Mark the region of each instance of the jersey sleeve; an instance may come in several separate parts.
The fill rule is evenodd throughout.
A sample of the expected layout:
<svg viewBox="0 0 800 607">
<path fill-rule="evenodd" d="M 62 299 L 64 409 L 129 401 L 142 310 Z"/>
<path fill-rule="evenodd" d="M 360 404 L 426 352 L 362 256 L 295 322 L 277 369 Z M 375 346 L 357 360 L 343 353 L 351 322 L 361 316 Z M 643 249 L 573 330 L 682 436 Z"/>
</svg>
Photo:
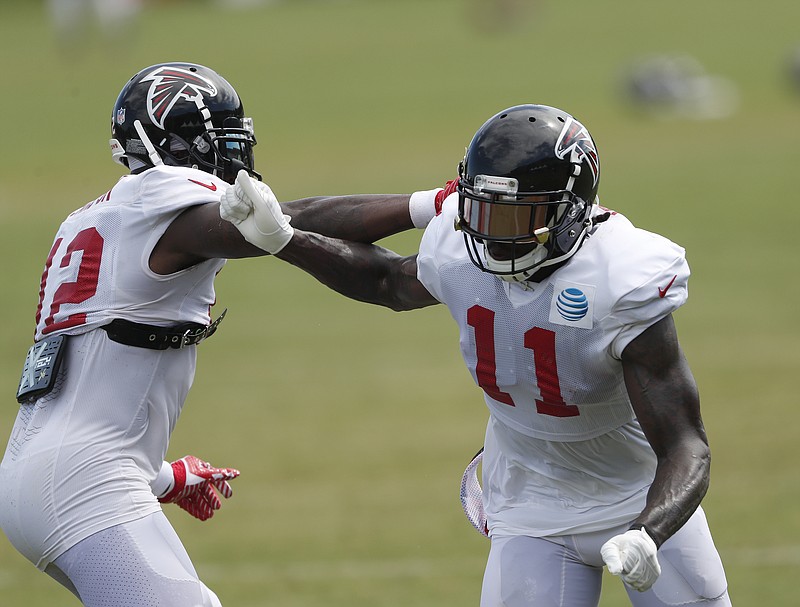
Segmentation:
<svg viewBox="0 0 800 607">
<path fill-rule="evenodd" d="M 149 273 L 149 259 L 155 246 L 171 224 L 183 211 L 191 207 L 217 202 L 225 188 L 230 187 L 225 182 L 208 173 L 184 167 L 161 166 L 152 168 L 141 174 L 138 193 L 135 198 L 138 210 L 143 221 L 150 225 L 150 237 L 142 249 L 140 262 L 144 272 Z"/>
<path fill-rule="evenodd" d="M 454 223 L 457 210 L 458 198 L 451 195 L 444 202 L 441 213 L 433 218 L 425 230 L 421 239 L 417 261 L 417 276 L 419 280 L 426 288 L 439 302 L 443 302 L 440 268 L 450 259 L 454 259 L 460 256 L 459 248 L 463 248 L 463 241 L 460 234 L 454 229 Z"/>
<path fill-rule="evenodd" d="M 219 201 L 220 196 L 228 185 L 221 180 L 208 173 L 193 169 L 182 167 L 155 167 L 142 174 L 142 179 L 139 193 L 142 211 L 145 215 L 162 216 L 171 212 L 176 213 L 190 207 Z"/>
<path fill-rule="evenodd" d="M 628 260 L 624 260 L 622 266 L 635 263 L 635 267 L 618 267 L 615 272 L 625 272 L 625 278 L 622 282 L 625 286 L 610 312 L 609 320 L 616 326 L 616 334 L 610 345 L 612 357 L 619 359 L 626 346 L 646 329 L 675 311 L 686 302 L 688 295 L 688 280 L 690 272 L 683 248 L 660 236 L 643 231 L 644 237 L 638 244 L 637 254 L 629 256 Z"/>
</svg>

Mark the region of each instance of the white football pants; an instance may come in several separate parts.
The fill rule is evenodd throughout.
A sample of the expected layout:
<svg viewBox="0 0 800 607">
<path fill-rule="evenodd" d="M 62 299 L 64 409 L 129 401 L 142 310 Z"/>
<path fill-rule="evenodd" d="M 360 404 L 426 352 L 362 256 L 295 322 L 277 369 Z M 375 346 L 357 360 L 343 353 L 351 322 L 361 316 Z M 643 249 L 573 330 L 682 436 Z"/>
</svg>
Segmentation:
<svg viewBox="0 0 800 607">
<path fill-rule="evenodd" d="M 600 597 L 603 568 L 600 547 L 613 536 L 626 531 L 628 524 L 618 528 L 600 532 L 543 538 L 512 536 L 493 538 L 484 577 L 480 607 L 597 607 Z M 694 607 L 731 607 L 724 570 L 710 533 L 704 512 L 699 508 L 680 530 L 659 548 L 658 558 L 663 572 L 651 589 L 642 593 L 625 586 L 633 607 L 672 607 L 690 605 Z"/>
<path fill-rule="evenodd" d="M 45 572 L 72 592 L 88 607 L 222 607 L 218 597 L 201 582 L 185 549 L 163 512 L 158 512 L 138 520 L 109 528 L 94 534 L 69 549 L 47 566 Z"/>
</svg>

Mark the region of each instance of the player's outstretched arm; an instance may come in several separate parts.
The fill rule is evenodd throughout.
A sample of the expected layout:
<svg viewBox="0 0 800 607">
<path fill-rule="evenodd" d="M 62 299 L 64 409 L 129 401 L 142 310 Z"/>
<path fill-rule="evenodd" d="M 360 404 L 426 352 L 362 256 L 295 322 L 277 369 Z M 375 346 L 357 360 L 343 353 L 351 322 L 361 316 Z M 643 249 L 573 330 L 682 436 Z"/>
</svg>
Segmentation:
<svg viewBox="0 0 800 607">
<path fill-rule="evenodd" d="M 710 452 L 700 412 L 699 398 L 696 384 L 679 344 L 671 314 L 650 327 L 630 343 L 623 352 L 622 359 L 626 387 L 635 412 L 645 434 L 657 457 L 656 473 L 648 494 L 645 508 L 635 520 L 628 532 L 611 538 L 602 548 L 601 552 L 609 570 L 637 590 L 644 591 L 651 587 L 661 573 L 656 554 L 659 546 L 681 528 L 698 507 L 708 488 L 710 468 Z"/>
<path fill-rule="evenodd" d="M 386 307 L 399 312 L 428 306 L 439 303 L 417 279 L 417 256 L 402 257 L 387 249 L 375 245 L 343 241 L 312 233 L 296 230 L 290 242 L 276 256 L 302 269 L 330 288 L 349 298 Z"/>
<path fill-rule="evenodd" d="M 399 310 L 408 310 L 438 303 L 416 278 L 416 256 L 402 257 L 389 250 L 372 244 L 347 241 L 295 229 L 268 186 L 253 180 L 241 172 L 236 182 L 236 189 L 230 188 L 220 199 L 220 216 L 233 225 L 249 243 L 308 272 L 327 286 L 350 298 Z"/>
<path fill-rule="evenodd" d="M 373 243 L 383 238 L 414 228 L 424 228 L 441 208 L 444 199 L 455 190 L 457 180 L 451 180 L 441 188 L 407 194 L 379 194 L 336 196 L 307 198 L 280 204 L 285 213 L 291 217 L 291 224 L 298 229 L 348 241 L 367 243 Z"/>
<path fill-rule="evenodd" d="M 371 243 L 388 236 L 408 230 L 414 227 L 409 214 L 409 194 L 387 195 L 356 195 L 306 198 L 280 204 L 285 213 L 291 217 L 291 222 L 294 227 L 303 231 L 319 233 L 332 237 L 357 242 Z"/>
<path fill-rule="evenodd" d="M 228 204 L 210 203 L 191 207 L 179 215 L 169 226 L 154 249 L 150 259 L 150 267 L 154 272 L 164 275 L 176 272 L 211 258 L 241 258 L 265 255 L 267 250 L 254 244 L 243 235 L 242 230 L 250 226 L 249 222 L 238 225 L 245 218 L 236 209 L 240 207 L 247 210 L 259 205 L 264 197 L 274 197 L 268 185 L 251 179 L 244 173 L 220 198 Z M 301 199 L 284 204 L 280 214 L 291 218 L 293 225 L 300 229 L 356 242 L 370 243 L 413 227 L 424 228 L 440 209 L 444 199 L 455 190 L 455 181 L 450 181 L 442 188 L 406 194 L 336 196 Z"/>
</svg>

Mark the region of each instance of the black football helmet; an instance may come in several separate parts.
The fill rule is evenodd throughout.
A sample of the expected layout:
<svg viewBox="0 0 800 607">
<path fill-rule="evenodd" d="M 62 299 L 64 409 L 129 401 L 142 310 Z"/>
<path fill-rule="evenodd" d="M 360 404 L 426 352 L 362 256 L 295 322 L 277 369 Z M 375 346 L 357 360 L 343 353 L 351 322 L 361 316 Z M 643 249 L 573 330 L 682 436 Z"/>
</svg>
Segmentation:
<svg viewBox="0 0 800 607">
<path fill-rule="evenodd" d="M 459 206 L 457 227 L 462 230 L 471 260 L 479 268 L 511 282 L 525 282 L 541 269 L 565 262 L 579 249 L 591 225 L 592 208 L 596 201 L 599 182 L 599 157 L 594 141 L 585 127 L 569 114 L 556 108 L 542 105 L 519 105 L 507 109 L 490 118 L 475 134 L 459 167 Z"/>
<path fill-rule="evenodd" d="M 260 180 L 254 169 L 253 147 L 256 143 L 252 119 L 245 117 L 241 100 L 233 87 L 216 72 L 204 66 L 189 63 L 175 62 L 150 66 L 135 74 L 122 89 L 115 104 L 111 119 L 112 138 L 110 142 L 113 159 L 136 173 L 160 164 L 193 167 L 217 176 L 232 184 L 239 170 L 244 169 Z"/>
</svg>

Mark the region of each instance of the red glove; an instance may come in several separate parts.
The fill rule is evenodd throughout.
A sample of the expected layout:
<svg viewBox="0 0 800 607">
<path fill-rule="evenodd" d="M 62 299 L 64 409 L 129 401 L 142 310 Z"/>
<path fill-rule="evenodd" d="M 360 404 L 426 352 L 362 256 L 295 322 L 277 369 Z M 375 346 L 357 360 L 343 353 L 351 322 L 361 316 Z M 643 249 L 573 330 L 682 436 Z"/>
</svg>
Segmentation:
<svg viewBox="0 0 800 607">
<path fill-rule="evenodd" d="M 194 456 L 189 455 L 171 463 L 174 480 L 172 487 L 167 493 L 157 499 L 162 503 L 174 503 L 199 520 L 204 521 L 212 517 L 215 511 L 222 507 L 217 491 L 226 498 L 230 498 L 233 493 L 228 481 L 238 477 L 241 472 L 231 468 L 215 468 L 208 463 Z"/>
<path fill-rule="evenodd" d="M 435 210 L 437 216 L 441 213 L 444 200 L 451 194 L 456 191 L 459 179 L 457 178 L 452 180 L 447 181 L 444 188 L 435 194 Z"/>
</svg>

